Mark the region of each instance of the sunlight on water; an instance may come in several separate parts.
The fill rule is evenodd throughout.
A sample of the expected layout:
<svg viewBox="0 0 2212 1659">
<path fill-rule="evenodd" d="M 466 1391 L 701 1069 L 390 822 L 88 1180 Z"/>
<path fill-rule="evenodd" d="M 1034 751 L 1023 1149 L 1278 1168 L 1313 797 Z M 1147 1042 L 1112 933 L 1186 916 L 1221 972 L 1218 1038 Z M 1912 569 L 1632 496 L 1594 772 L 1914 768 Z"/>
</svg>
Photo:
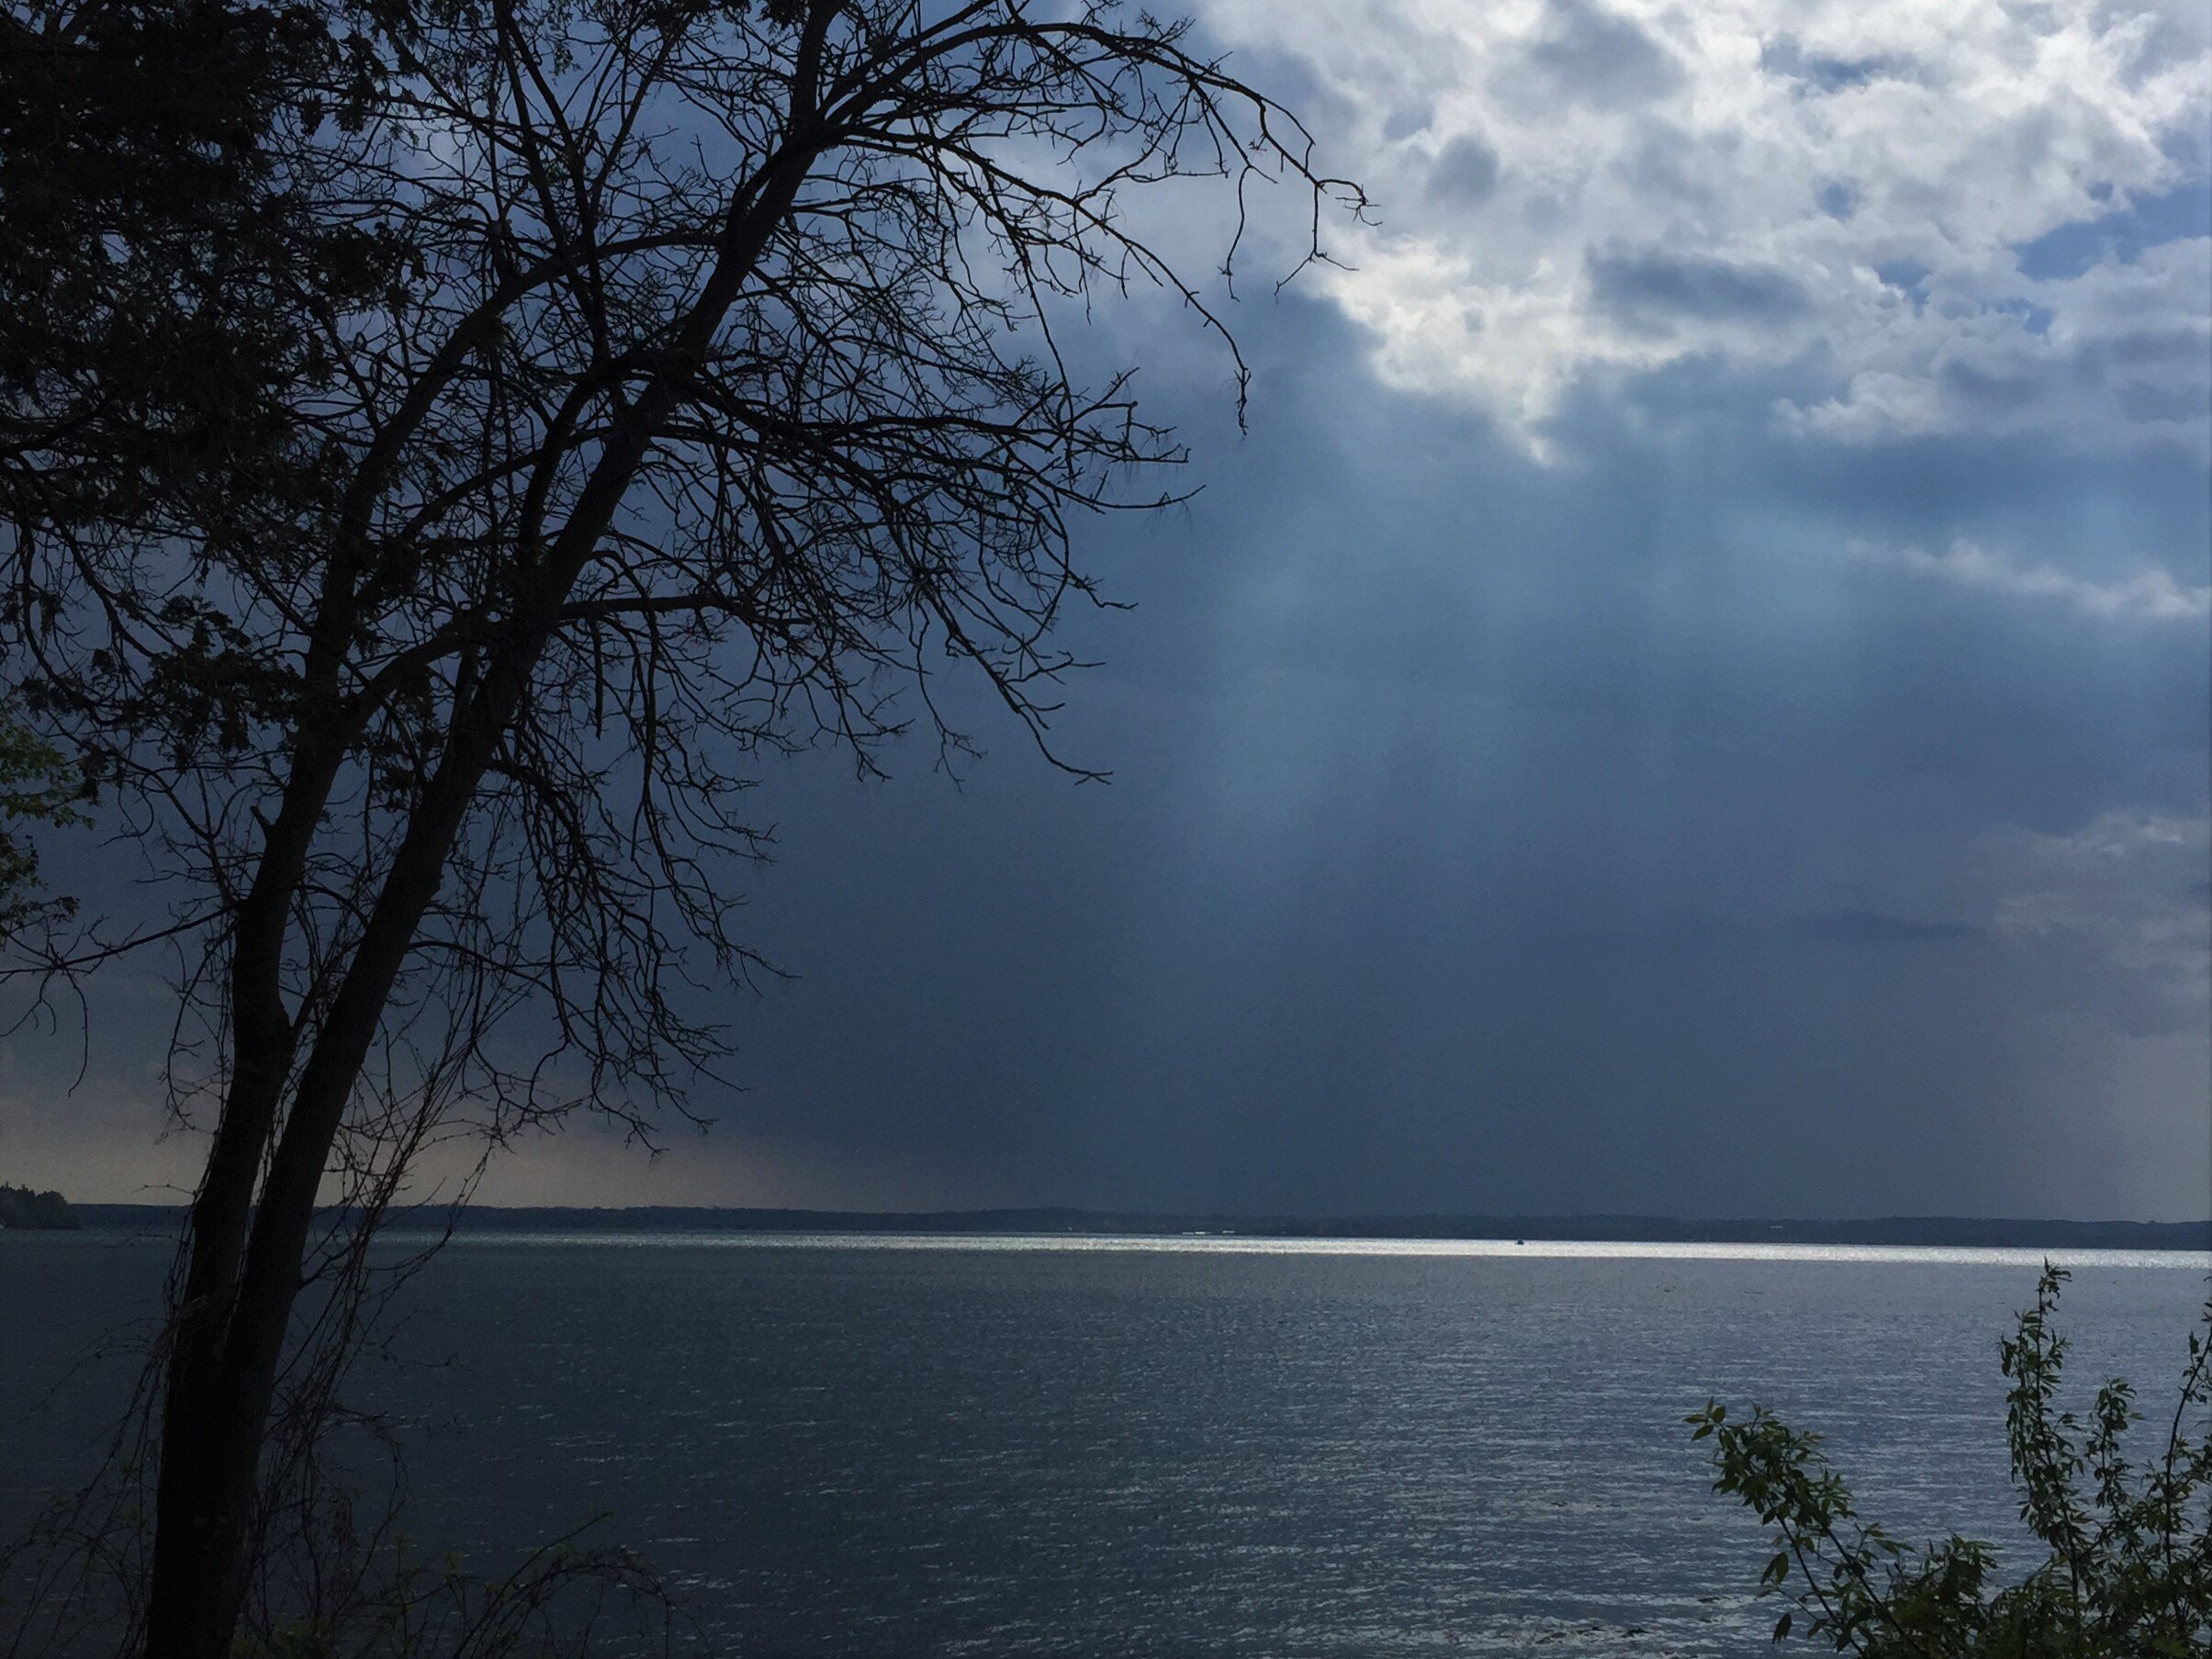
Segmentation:
<svg viewBox="0 0 2212 1659">
<path fill-rule="evenodd" d="M 2034 1291 L 2038 1250 L 1559 1241 L 714 1233 L 522 1234 L 467 1232 L 412 1281 L 389 1347 L 358 1370 L 352 1396 L 407 1462 L 413 1535 L 490 1566 L 602 1515 L 592 1541 L 638 1549 L 680 1591 L 688 1617 L 740 1659 L 1763 1659 L 1774 1614 L 1749 1596 L 1768 1551 L 1756 1518 L 1716 1498 L 1683 1418 L 1711 1399 L 1764 1403 L 1823 1436 L 1870 1513 L 1914 1541 L 1962 1530 L 2020 1559 L 1995 1345 Z M 99 1456 L 137 1371 L 127 1351 L 87 1373 L 82 1354 L 159 1302 L 167 1240 L 9 1233 L 0 1264 L 0 1532 Z M 2054 1251 L 2076 1271 L 2062 1308 L 2073 1391 L 2116 1373 L 2170 1401 L 2212 1253 Z"/>
<path fill-rule="evenodd" d="M 1548 1260 L 1879 1263 L 2036 1268 L 2045 1261 L 2072 1268 L 2197 1269 L 2212 1272 L 2212 1251 L 1724 1242 L 1295 1238 L 1251 1237 L 1226 1234 L 1149 1235 L 754 1233 L 671 1232 L 485 1232 L 456 1235 L 454 1244 L 548 1247 L 884 1250 L 936 1250 L 1025 1254 L 1045 1252 L 1400 1258 L 1497 1258 Z"/>
</svg>

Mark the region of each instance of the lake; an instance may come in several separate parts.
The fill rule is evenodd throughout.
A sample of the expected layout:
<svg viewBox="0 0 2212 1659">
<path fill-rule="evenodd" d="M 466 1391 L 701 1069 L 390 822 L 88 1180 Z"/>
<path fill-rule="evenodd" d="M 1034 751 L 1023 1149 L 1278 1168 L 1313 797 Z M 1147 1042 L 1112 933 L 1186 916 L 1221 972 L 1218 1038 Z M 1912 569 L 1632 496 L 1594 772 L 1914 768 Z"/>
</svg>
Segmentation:
<svg viewBox="0 0 2212 1659">
<path fill-rule="evenodd" d="M 2014 1539 L 1995 1345 L 2034 1291 L 2034 1251 L 1338 1241 L 716 1236 L 463 1236 L 407 1290 L 390 1352 L 365 1363 L 351 1397 L 387 1417 L 408 1452 L 417 1538 L 488 1567 L 601 1512 L 597 1536 L 652 1557 L 723 1652 L 753 1655 L 995 1654 L 1302 1656 L 1758 1654 L 1774 1611 L 1746 1599 L 1764 1558 L 1757 1520 L 1715 1498 L 1681 1418 L 1711 1397 L 1766 1404 L 1822 1432 L 1869 1511 L 1913 1540 L 1955 1530 Z M 0 1520 L 17 1525 L 39 1490 L 82 1477 L 129 1371 L 111 1354 L 55 1389 L 72 1358 L 150 1310 L 168 1255 L 161 1243 L 95 1232 L 0 1235 Z M 2082 1395 L 2111 1371 L 2133 1377 L 2150 1408 L 2170 1400 L 2212 1257 L 2077 1251 L 2061 1317 Z"/>
</svg>

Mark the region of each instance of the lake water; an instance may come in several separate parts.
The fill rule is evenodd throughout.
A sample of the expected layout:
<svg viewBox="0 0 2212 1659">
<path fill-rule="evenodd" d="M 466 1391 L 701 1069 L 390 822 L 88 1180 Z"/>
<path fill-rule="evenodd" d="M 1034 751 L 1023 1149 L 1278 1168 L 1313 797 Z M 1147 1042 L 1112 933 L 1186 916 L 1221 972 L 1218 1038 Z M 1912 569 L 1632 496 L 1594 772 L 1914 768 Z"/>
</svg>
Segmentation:
<svg viewBox="0 0 2212 1659">
<path fill-rule="evenodd" d="M 364 1368 L 354 1398 L 389 1416 L 409 1452 L 418 1538 L 489 1566 L 602 1510 L 598 1538 L 635 1546 L 662 1566 L 722 1651 L 747 1655 L 1753 1655 L 1773 1617 L 1744 1597 L 1763 1560 L 1757 1521 L 1715 1497 L 1681 1418 L 1714 1395 L 1819 1428 L 1870 1511 L 1913 1539 L 1952 1530 L 2014 1538 L 1994 1345 L 2034 1290 L 2034 1252 L 1308 1241 L 716 1237 L 464 1238 L 411 1285 L 392 1354 Z M 52 1393 L 68 1358 L 150 1306 L 166 1250 L 111 1235 L 0 1235 L 0 1519 L 18 1521 L 37 1490 L 83 1474 L 124 1371 L 111 1359 Z M 2061 1314 L 2082 1391 L 2115 1370 L 2135 1379 L 2148 1406 L 2170 1399 L 2212 1258 L 2083 1252 Z"/>
</svg>

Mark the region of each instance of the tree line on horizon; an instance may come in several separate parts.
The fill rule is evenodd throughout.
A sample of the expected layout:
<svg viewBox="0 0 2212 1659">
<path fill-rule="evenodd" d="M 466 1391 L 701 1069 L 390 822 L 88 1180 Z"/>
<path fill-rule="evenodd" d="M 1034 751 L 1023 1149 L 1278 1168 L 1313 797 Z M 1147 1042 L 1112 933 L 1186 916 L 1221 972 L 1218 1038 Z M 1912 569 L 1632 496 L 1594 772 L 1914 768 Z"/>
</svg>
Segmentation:
<svg viewBox="0 0 2212 1659">
<path fill-rule="evenodd" d="M 0 1184 L 0 1228 L 36 1230 L 73 1230 L 81 1227 L 81 1220 L 59 1191 L 36 1191 L 28 1187 Z"/>
</svg>

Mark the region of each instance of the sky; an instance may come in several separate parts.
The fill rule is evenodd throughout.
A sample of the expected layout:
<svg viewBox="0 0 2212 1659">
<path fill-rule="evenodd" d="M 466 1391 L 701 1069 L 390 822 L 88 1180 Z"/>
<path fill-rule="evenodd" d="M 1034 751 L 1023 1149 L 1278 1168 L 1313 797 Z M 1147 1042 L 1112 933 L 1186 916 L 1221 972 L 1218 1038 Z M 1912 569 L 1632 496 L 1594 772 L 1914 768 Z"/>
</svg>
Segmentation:
<svg viewBox="0 0 2212 1659">
<path fill-rule="evenodd" d="M 657 1157 L 585 1129 L 524 1145 L 493 1171 L 494 1201 L 913 1208 L 1044 1204 L 1263 1213 L 2212 1216 L 2212 22 L 2201 6 L 1529 0 L 1207 0 L 1200 36 L 1303 114 L 1329 164 L 1375 197 L 1374 223 L 1324 225 L 1332 264 L 1274 292 L 1296 227 L 1263 216 L 1230 319 L 1253 371 L 1249 432 L 1234 427 L 1227 361 L 1162 299 L 1102 309 L 1087 342 L 1189 439 L 1200 495 L 1181 510 L 1081 527 L 1082 559 L 1130 610 L 1080 619 L 1060 750 L 1112 780 L 1077 787 L 978 709 L 984 759 L 952 780 L 917 741 L 868 784 L 829 755 L 773 766 L 759 791 L 779 850 L 747 889 L 758 944 L 792 977 L 730 998 L 743 1092 L 704 1099 L 712 1131 L 672 1130 Z M 121 1200 L 189 1180 L 193 1137 L 161 1133 L 152 1073 L 165 992 L 126 976 L 101 990 L 84 1082 L 74 1026 L 0 1048 L 0 1178 Z M 1214 207 L 1182 196 L 1156 209 L 1155 234 L 1202 260 L 1221 229 Z"/>
</svg>

